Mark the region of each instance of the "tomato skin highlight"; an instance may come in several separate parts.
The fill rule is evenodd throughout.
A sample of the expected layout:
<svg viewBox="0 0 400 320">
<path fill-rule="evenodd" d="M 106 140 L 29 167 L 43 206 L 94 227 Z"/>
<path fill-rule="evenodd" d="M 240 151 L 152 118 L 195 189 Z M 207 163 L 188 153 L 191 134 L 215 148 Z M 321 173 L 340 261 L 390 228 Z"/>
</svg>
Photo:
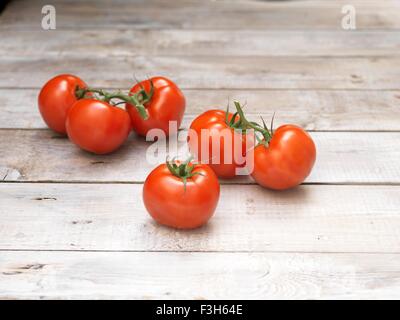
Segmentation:
<svg viewBox="0 0 400 320">
<path fill-rule="evenodd" d="M 143 199 L 145 207 L 154 220 L 163 225 L 179 229 L 192 229 L 197 228 L 205 224 L 214 214 L 219 198 L 220 190 L 220 186 L 217 178 L 213 171 L 206 165 L 195 165 L 193 172 L 197 172 L 203 175 L 197 174 L 187 180 L 186 191 L 182 179 L 173 175 L 169 170 L 165 164 L 161 164 L 152 171 L 146 179 L 143 189 Z"/>
<path fill-rule="evenodd" d="M 38 102 L 39 110 L 43 119 L 49 128 L 61 134 L 66 134 L 66 127 L 65 125 L 68 111 L 77 100 L 75 94 L 75 90 L 78 85 L 81 88 L 87 87 L 86 83 L 78 77 L 70 74 L 61 74 L 49 80 L 42 88 L 38 97 Z"/>
<path fill-rule="evenodd" d="M 130 118 L 127 112 L 120 108 L 113 106 L 108 103 L 94 99 L 81 99 L 74 104 L 69 111 L 66 123 L 67 134 L 71 141 L 84 150 L 97 154 L 104 154 L 112 152 L 119 148 L 127 138 L 131 130 L 131 125 Z"/>
<path fill-rule="evenodd" d="M 254 150 L 254 169 L 251 175 L 256 182 L 264 187 L 277 190 L 284 190 L 292 188 L 303 182 L 310 173 L 316 160 L 316 147 L 310 135 L 301 128 L 293 125 L 285 125 L 278 128 L 274 133 L 268 146 L 260 144 Z"/>
<path fill-rule="evenodd" d="M 129 92 L 134 93 L 140 91 L 142 85 L 148 93 L 150 90 L 150 79 L 153 83 L 154 87 L 154 92 L 153 96 L 149 102 L 145 104 L 148 115 L 148 119 L 144 120 L 140 115 L 136 108 L 130 104 L 126 104 L 126 109 L 131 117 L 133 130 L 138 134 L 145 137 L 149 130 L 154 129 L 161 129 L 168 136 L 174 132 L 169 132 L 169 121 L 177 121 L 177 130 L 180 127 L 184 113 L 186 105 L 185 97 L 176 84 L 170 80 L 164 77 L 154 77 L 152 78 L 141 82 L 133 86 Z"/>
<path fill-rule="evenodd" d="M 252 149 L 254 145 L 254 138 L 251 134 L 243 135 L 232 128 L 226 123 L 226 111 L 215 109 L 212 110 L 209 110 L 200 115 L 191 122 L 188 139 L 188 144 L 190 152 L 195 155 L 200 162 L 203 161 L 202 156 L 202 148 L 208 149 L 208 165 L 211 167 L 218 177 L 226 179 L 234 178 L 236 175 L 236 169 L 245 167 L 245 162 L 240 163 L 234 159 L 246 158 L 246 150 Z M 225 130 L 229 131 L 233 142 L 235 138 L 239 141 L 241 140 L 241 148 L 236 147 L 232 142 L 232 146 L 227 145 L 224 139 L 220 139 L 220 145 L 218 151 L 212 142 L 212 133 L 208 138 L 204 140 L 201 135 L 201 131 L 205 129 L 217 134 Z M 229 148 L 232 161 L 225 159 L 225 151 Z M 212 163 L 212 161 L 217 161 L 218 157 L 215 156 L 215 152 L 219 152 L 220 158 L 219 157 L 220 163 Z M 228 113 L 228 122 L 232 119 L 233 115 L 232 113 Z"/>
</svg>

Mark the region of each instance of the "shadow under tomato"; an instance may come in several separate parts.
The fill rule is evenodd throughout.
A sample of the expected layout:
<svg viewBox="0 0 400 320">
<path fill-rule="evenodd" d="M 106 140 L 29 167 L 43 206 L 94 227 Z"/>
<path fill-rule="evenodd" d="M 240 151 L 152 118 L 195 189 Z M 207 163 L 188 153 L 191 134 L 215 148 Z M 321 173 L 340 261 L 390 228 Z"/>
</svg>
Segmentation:
<svg viewBox="0 0 400 320">
<path fill-rule="evenodd" d="M 200 227 L 192 229 L 183 229 L 175 228 L 163 225 L 154 220 L 150 217 L 149 218 L 148 225 L 150 225 L 153 229 L 153 231 L 155 231 L 158 233 L 162 232 L 163 236 L 167 234 L 170 236 L 173 234 L 179 234 L 179 236 L 195 236 L 199 235 L 208 234 L 212 232 L 213 226 L 213 221 L 214 215 L 206 224 Z M 217 212 L 214 213 L 217 214 Z"/>
<path fill-rule="evenodd" d="M 258 189 L 263 190 L 265 192 L 270 194 L 277 199 L 285 200 L 298 199 L 302 199 L 306 200 L 310 192 L 310 190 L 309 185 L 305 184 L 301 184 L 301 185 L 295 187 L 287 190 L 274 190 L 263 187 L 259 185 L 257 185 Z"/>
</svg>

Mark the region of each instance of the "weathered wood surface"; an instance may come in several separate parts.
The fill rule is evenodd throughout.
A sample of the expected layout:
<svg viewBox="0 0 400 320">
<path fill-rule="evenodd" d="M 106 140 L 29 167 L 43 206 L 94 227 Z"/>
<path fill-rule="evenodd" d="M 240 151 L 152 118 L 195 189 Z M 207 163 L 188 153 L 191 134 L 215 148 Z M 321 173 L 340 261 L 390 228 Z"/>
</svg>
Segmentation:
<svg viewBox="0 0 400 320">
<path fill-rule="evenodd" d="M 308 90 L 197 90 L 184 90 L 187 103 L 184 125 L 186 128 L 194 116 L 211 108 L 220 108 L 225 109 L 229 99 L 233 109 L 232 101 L 236 99 L 244 103 L 247 102 L 246 110 L 252 119 L 259 121 L 258 114 L 269 120 L 275 111 L 275 124 L 278 126 L 285 123 L 295 123 L 309 130 L 342 131 L 362 130 L 367 131 L 381 131 L 400 130 L 400 89 L 395 91 L 364 91 L 320 90 L 314 91 Z M 37 105 L 37 96 L 40 89 L 0 89 L 0 128 L 9 128 L 18 129 L 27 128 L 32 129 L 47 128 L 40 116 Z"/>
<path fill-rule="evenodd" d="M 18 56 L 38 57 L 54 56 L 60 59 L 65 59 L 71 57 L 107 57 L 111 60 L 114 56 L 136 56 L 141 55 L 156 56 L 250 56 L 345 56 L 398 55 L 400 50 L 400 38 L 397 32 L 371 31 L 357 31 L 351 32 L 345 31 L 311 30 L 303 31 L 237 30 L 133 30 L 129 28 L 117 29 L 85 29 L 79 31 L 61 28 L 55 31 L 45 32 L 41 30 L 0 30 L 0 36 L 2 43 L 0 50 L 0 56 L 8 56 L 11 52 L 13 57 Z"/>
<path fill-rule="evenodd" d="M 146 56 L 124 57 L 118 56 L 111 59 L 102 57 L 72 57 L 64 59 L 53 56 L 49 57 L 24 57 L 2 56 L 0 60 L 0 88 L 39 88 L 50 78 L 59 73 L 71 73 L 81 76 L 89 85 L 94 86 L 115 88 L 128 87 L 134 82 L 134 75 L 139 78 L 146 78 L 152 75 L 163 75 L 175 80 L 181 88 L 208 88 L 221 89 L 225 88 L 236 89 L 248 88 L 266 89 L 393 89 L 397 90 L 400 76 L 400 69 L 393 67 L 400 64 L 400 56 L 382 57 L 351 57 L 347 58 L 333 57 L 328 59 L 323 57 L 275 57 L 217 56 L 151 57 Z"/>
<path fill-rule="evenodd" d="M 221 190 L 221 197 L 215 215 L 208 225 L 196 230 L 184 232 L 163 227 L 154 222 L 147 213 L 142 202 L 142 185 L 100 184 L 16 184 L 0 183 L 0 206 L 0 250 L 97 250 L 128 251 L 198 251 L 329 252 L 363 252 L 400 253 L 400 186 L 304 186 L 285 192 L 272 192 L 257 186 L 225 185 Z"/>
<path fill-rule="evenodd" d="M 91 299 L 95 288 L 97 294 L 95 298 L 112 299 L 289 299 L 400 299 L 400 255 L 384 254 L 330 254 L 250 253 L 168 253 L 50 252 L 4 252 L 0 257 L 0 298 L 7 299 L 34 298 L 39 299 L 70 298 Z"/>
<path fill-rule="evenodd" d="M 400 88 L 400 37 L 400 2 L 393 0 L 371 1 L 351 0 L 357 11 L 357 31 L 343 31 L 341 7 L 349 1 L 302 0 L 294 1 L 149 1 L 107 0 L 87 1 L 67 0 L 53 1 L 57 11 L 57 31 L 41 30 L 41 7 L 48 2 L 40 0 L 25 1 L 15 0 L 5 9 L 0 21 L 0 299 L 41 298 L 166 298 L 221 299 L 266 298 L 304 299 L 400 299 Z M 95 156 L 82 151 L 45 128 L 37 110 L 36 96 L 40 87 L 56 73 L 76 73 L 93 86 L 128 89 L 134 81 L 134 74 L 139 78 L 160 74 L 174 79 L 187 95 L 188 106 L 183 126 L 187 127 L 195 115 L 211 107 L 225 107 L 228 99 L 247 100 L 250 117 L 260 114 L 267 118 L 277 111 L 276 125 L 286 122 L 296 123 L 308 129 L 317 143 L 318 157 L 315 169 L 304 186 L 286 192 L 271 192 L 256 185 L 248 178 L 222 182 L 221 197 L 215 216 L 207 226 L 188 233 L 159 226 L 147 215 L 141 199 L 142 183 L 154 165 L 146 162 L 144 155 L 149 144 L 134 136 L 117 152 L 108 156 Z"/>
<path fill-rule="evenodd" d="M 149 1 L 140 0 L 134 2 L 126 0 L 120 1 L 110 1 L 106 0 L 86 1 L 65 0 L 53 2 L 57 11 L 57 27 L 77 29 L 92 27 L 108 29 L 124 26 L 137 29 L 208 29 L 212 30 L 221 29 L 259 29 L 263 30 L 274 29 L 335 29 L 342 30 L 342 7 L 349 4 L 349 0 L 329 1 L 321 0 L 311 1 L 307 0 L 295 1 L 197 1 L 187 0 L 174 2 L 165 0 Z M 400 6 L 397 0 L 382 0 L 378 1 L 362 0 L 352 0 L 350 4 L 356 8 L 357 16 L 357 25 L 359 29 L 396 29 L 400 28 L 399 13 Z M 0 19 L 0 23 L 7 28 L 13 28 L 41 30 L 41 7 L 49 2 L 41 0 L 13 1 L 6 9 Z"/>
<path fill-rule="evenodd" d="M 177 149 L 165 150 L 164 145 L 159 141 L 158 157 L 152 163 L 150 158 L 146 158 L 147 153 L 152 156 L 156 148 L 148 149 L 152 142 L 147 142 L 142 138 L 132 135 L 122 148 L 112 154 L 99 156 L 81 150 L 68 140 L 57 135 L 48 130 L 0 130 L 0 180 L 7 181 L 69 181 L 79 182 L 83 181 L 102 182 L 143 182 L 147 175 L 157 164 L 165 161 L 168 150 L 170 156 L 176 155 L 187 156 L 187 147 L 185 142 L 179 143 Z M 400 161 L 399 132 L 370 132 L 366 133 L 354 132 L 312 132 L 318 151 L 317 160 L 314 170 L 305 181 L 309 183 L 384 183 L 395 184 L 400 183 Z M 250 178 L 241 177 L 237 179 L 223 181 L 227 183 L 253 183 Z M 184 142 L 187 135 L 182 131 L 179 139 Z"/>
</svg>

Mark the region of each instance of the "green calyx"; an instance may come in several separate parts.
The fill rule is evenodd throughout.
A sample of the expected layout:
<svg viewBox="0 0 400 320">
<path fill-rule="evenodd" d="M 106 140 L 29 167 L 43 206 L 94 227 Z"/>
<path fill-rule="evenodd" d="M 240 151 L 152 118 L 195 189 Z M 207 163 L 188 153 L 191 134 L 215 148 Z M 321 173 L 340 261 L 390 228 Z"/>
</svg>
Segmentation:
<svg viewBox="0 0 400 320">
<path fill-rule="evenodd" d="M 191 161 L 193 157 L 191 156 L 185 161 L 181 163 L 177 163 L 176 159 L 175 158 L 170 161 L 166 160 L 166 165 L 169 170 L 171 174 L 183 180 L 184 186 L 184 190 L 186 191 L 187 180 L 192 177 L 196 175 L 202 175 L 202 173 L 198 172 L 193 172 L 196 166 L 189 161 Z"/>
<path fill-rule="evenodd" d="M 255 122 L 251 122 L 247 120 L 243 111 L 243 106 L 237 101 L 233 101 L 237 111 L 233 116 L 229 124 L 227 121 L 227 124 L 234 128 L 239 128 L 245 133 L 249 129 L 253 129 L 256 133 L 256 138 L 259 144 L 269 145 L 270 140 L 272 139 L 273 133 L 273 125 L 274 115 L 272 118 L 270 128 L 267 127 L 263 118 L 261 118 L 263 124 L 262 126 Z M 226 114 L 226 120 L 228 117 L 228 110 Z M 257 133 L 261 134 L 261 139 L 260 137 Z M 239 119 L 235 120 L 238 115 Z"/>
<path fill-rule="evenodd" d="M 81 88 L 77 86 L 75 91 L 75 95 L 77 99 L 93 98 L 102 101 L 109 103 L 112 105 L 116 106 L 122 103 L 127 103 L 135 107 L 138 111 L 141 117 L 146 120 L 148 116 L 145 106 L 152 98 L 154 93 L 154 86 L 152 81 L 150 79 L 150 91 L 147 92 L 142 85 L 141 88 L 138 92 L 134 93 L 125 94 L 121 91 L 113 92 L 108 92 L 102 89 L 90 88 Z M 115 100 L 120 100 L 116 103 Z"/>
<path fill-rule="evenodd" d="M 230 120 L 229 117 L 229 105 L 228 103 L 225 115 L 225 123 L 230 127 L 235 130 L 241 130 L 243 134 L 245 134 L 248 127 L 245 120 L 240 116 L 238 111 L 233 114 Z"/>
</svg>

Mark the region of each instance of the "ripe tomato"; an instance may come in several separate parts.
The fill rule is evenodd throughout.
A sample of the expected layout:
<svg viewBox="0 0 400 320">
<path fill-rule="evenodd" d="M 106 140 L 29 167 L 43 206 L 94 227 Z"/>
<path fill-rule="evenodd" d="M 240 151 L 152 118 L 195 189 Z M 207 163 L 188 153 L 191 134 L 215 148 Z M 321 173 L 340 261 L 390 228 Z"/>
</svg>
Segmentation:
<svg viewBox="0 0 400 320">
<path fill-rule="evenodd" d="M 177 121 L 177 129 L 180 126 L 185 109 L 185 97 L 175 83 L 168 79 L 163 77 L 154 77 L 148 80 L 143 81 L 133 86 L 130 91 L 132 93 L 137 93 L 143 87 L 147 93 L 151 91 L 151 82 L 154 86 L 154 92 L 149 102 L 144 104 L 148 115 L 148 119 L 143 119 L 136 108 L 130 104 L 126 104 L 126 109 L 129 113 L 132 120 L 133 130 L 140 135 L 145 136 L 149 130 L 157 128 L 163 130 L 167 136 L 170 134 L 169 129 L 169 121 Z"/>
<path fill-rule="evenodd" d="M 93 99 L 80 99 L 71 107 L 67 117 L 66 126 L 68 137 L 77 145 L 83 149 L 98 154 L 104 154 L 109 153 L 117 149 L 127 138 L 131 130 L 131 125 L 130 118 L 127 112 L 120 108 L 113 106 L 106 102 Z"/>
<path fill-rule="evenodd" d="M 274 132 L 268 145 L 260 144 L 254 149 L 254 169 L 251 175 L 257 183 L 265 187 L 278 190 L 285 190 L 296 186 L 303 182 L 310 173 L 316 160 L 316 147 L 310 135 L 301 128 L 293 125 L 285 125 L 280 127 Z"/>
<path fill-rule="evenodd" d="M 254 144 L 254 137 L 250 134 L 243 134 L 240 128 L 235 130 L 234 125 L 238 119 L 237 115 L 233 120 L 233 114 L 222 110 L 209 110 L 200 115 L 191 124 L 188 139 L 189 150 L 196 156 L 199 162 L 206 163 L 214 170 L 218 177 L 225 178 L 231 178 L 235 177 L 237 173 L 236 169 L 245 167 L 246 151 L 253 148 Z M 206 153 L 208 147 L 208 155 L 203 153 L 203 149 Z M 206 134 L 202 136 L 203 129 Z"/>
<path fill-rule="evenodd" d="M 70 108 L 77 100 L 75 93 L 76 87 L 84 88 L 87 87 L 86 83 L 76 76 L 67 74 L 62 74 L 53 78 L 46 83 L 41 90 L 38 97 L 38 104 L 41 115 L 48 127 L 59 133 L 64 134 L 66 133 L 66 129 L 65 124 L 68 111 Z"/>
<path fill-rule="evenodd" d="M 218 180 L 214 173 L 208 166 L 188 163 L 169 163 L 158 165 L 149 175 L 144 183 L 143 192 L 144 205 L 151 216 L 159 223 L 170 227 L 182 229 L 191 229 L 199 227 L 206 223 L 212 216 L 216 208 L 219 198 L 220 188 Z"/>
</svg>

